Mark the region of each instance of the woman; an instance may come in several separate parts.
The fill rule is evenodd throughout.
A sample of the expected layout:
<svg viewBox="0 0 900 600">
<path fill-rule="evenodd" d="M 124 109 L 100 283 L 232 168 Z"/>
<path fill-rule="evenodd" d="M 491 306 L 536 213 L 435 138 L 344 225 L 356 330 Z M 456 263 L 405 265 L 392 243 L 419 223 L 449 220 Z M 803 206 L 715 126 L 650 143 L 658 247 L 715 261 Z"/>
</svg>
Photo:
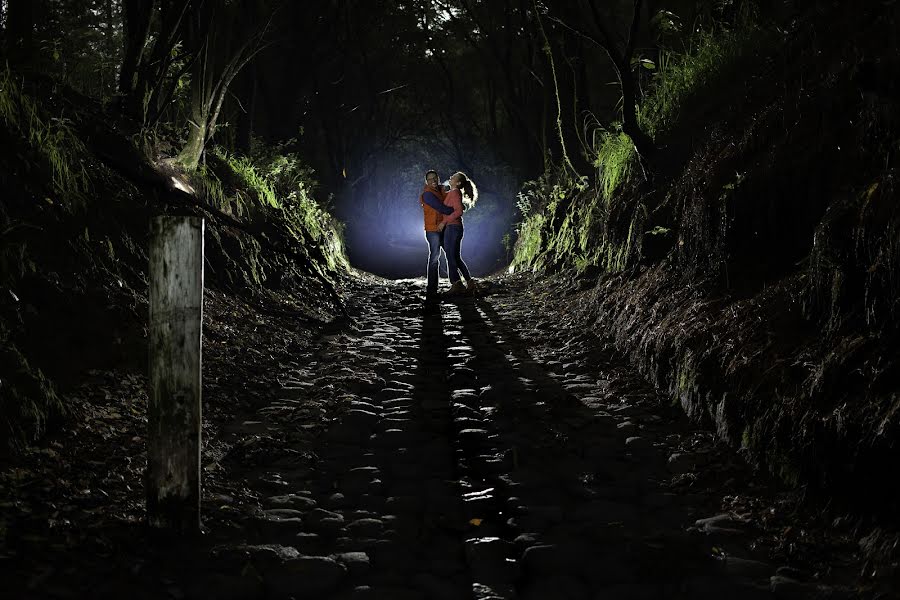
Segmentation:
<svg viewBox="0 0 900 600">
<path fill-rule="evenodd" d="M 444 216 L 442 221 L 443 231 L 443 247 L 448 263 L 449 277 L 452 285 L 446 294 L 450 296 L 476 292 L 476 284 L 461 256 L 461 244 L 464 232 L 462 217 L 464 207 L 471 208 L 476 202 L 478 195 L 477 187 L 465 173 L 457 172 L 450 179 L 451 190 L 447 193 L 444 199 L 444 204 L 453 209 L 452 213 Z M 461 282 L 460 272 L 466 281 L 466 286 Z"/>
</svg>

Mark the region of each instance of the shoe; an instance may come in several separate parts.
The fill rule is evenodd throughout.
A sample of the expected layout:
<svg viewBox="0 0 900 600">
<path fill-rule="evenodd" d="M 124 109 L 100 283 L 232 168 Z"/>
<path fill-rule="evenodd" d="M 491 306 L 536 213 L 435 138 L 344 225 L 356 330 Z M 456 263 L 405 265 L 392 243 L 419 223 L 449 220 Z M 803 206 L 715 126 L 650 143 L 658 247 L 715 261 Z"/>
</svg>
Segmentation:
<svg viewBox="0 0 900 600">
<path fill-rule="evenodd" d="M 478 287 L 474 279 L 468 279 L 466 286 L 466 292 L 470 295 L 474 295 L 477 291 Z"/>
<path fill-rule="evenodd" d="M 445 296 L 456 296 L 464 294 L 466 292 L 466 288 L 462 282 L 463 281 L 455 281 L 451 286 L 445 293 Z"/>
</svg>

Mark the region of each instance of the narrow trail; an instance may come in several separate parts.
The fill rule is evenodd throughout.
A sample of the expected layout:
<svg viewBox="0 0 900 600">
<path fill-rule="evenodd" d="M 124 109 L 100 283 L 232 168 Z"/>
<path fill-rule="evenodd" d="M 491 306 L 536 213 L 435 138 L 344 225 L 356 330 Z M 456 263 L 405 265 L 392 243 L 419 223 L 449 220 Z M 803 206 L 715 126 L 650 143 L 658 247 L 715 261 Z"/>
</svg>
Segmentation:
<svg viewBox="0 0 900 600">
<path fill-rule="evenodd" d="M 855 597 L 849 591 L 798 581 L 797 570 L 755 559 L 766 550 L 737 492 L 758 486 L 740 458 L 716 446 L 708 433 L 694 430 L 671 402 L 658 396 L 599 339 L 532 303 L 524 279 L 494 284 L 487 295 L 423 310 L 418 281 L 372 282 L 357 280 L 348 291 L 352 326 L 323 338 L 284 369 L 277 400 L 233 424 L 232 432 L 250 443 L 222 458 L 222 465 L 259 497 L 260 509 L 233 531 L 213 535 L 209 578 L 201 586 L 212 597 L 383 599 L 590 599 Z"/>
<path fill-rule="evenodd" d="M 654 392 L 608 343 L 569 314 L 579 295 L 523 275 L 485 281 L 482 295 L 423 309 L 421 280 L 387 281 L 360 274 L 344 283 L 348 317 L 316 335 L 289 319 L 210 293 L 206 343 L 202 535 L 184 538 L 146 529 L 141 476 L 145 464 L 146 380 L 113 372 L 96 374 L 80 406 L 87 416 L 29 454 L 30 462 L 0 474 L 0 575 L 8 585 L 0 588 L 0 599 L 259 600 L 445 600 L 458 599 L 584 600 L 882 598 L 861 578 L 858 539 L 797 502 L 797 492 L 777 491 L 734 453 L 688 422 L 677 403 Z"/>
</svg>

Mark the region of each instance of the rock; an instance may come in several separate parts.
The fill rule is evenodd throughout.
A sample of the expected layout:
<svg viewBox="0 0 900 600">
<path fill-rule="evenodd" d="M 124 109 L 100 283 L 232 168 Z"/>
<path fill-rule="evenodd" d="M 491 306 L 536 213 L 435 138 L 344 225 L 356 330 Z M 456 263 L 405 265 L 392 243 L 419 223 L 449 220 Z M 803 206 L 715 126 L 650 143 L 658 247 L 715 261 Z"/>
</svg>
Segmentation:
<svg viewBox="0 0 900 600">
<path fill-rule="evenodd" d="M 362 430 L 366 430 L 370 433 L 377 423 L 379 418 L 375 412 L 357 409 L 350 409 L 341 416 L 341 421 L 349 426 L 356 427 Z"/>
<path fill-rule="evenodd" d="M 562 573 L 578 573 L 581 569 L 585 557 L 580 548 L 573 546 L 559 546 L 552 544 L 540 544 L 526 549 L 522 556 L 522 565 L 528 575 L 552 575 Z"/>
<path fill-rule="evenodd" d="M 349 502 L 344 494 L 339 492 L 335 492 L 328 497 L 327 501 L 327 505 L 332 508 L 344 508 L 349 506 Z"/>
<path fill-rule="evenodd" d="M 477 537 L 465 541 L 465 551 L 466 561 L 471 565 L 484 562 L 498 564 L 503 562 L 512 555 L 515 549 L 513 544 L 497 537 Z"/>
<path fill-rule="evenodd" d="M 350 522 L 346 527 L 349 533 L 355 537 L 370 538 L 376 538 L 380 536 L 384 528 L 383 521 L 373 518 L 363 518 Z"/>
<path fill-rule="evenodd" d="M 744 533 L 746 522 L 738 519 L 729 514 L 720 514 L 710 517 L 696 520 L 693 529 L 708 534 L 723 534 L 732 535 Z"/>
<path fill-rule="evenodd" d="M 775 575 L 770 578 L 770 589 L 776 598 L 790 600 L 803 600 L 811 598 L 829 598 L 833 597 L 831 588 L 823 585 L 819 585 L 798 581 L 794 579 L 780 575 Z"/>
<path fill-rule="evenodd" d="M 563 385 L 563 388 L 566 392 L 576 394 L 589 394 L 595 392 L 597 387 L 594 383 L 571 383 Z"/>
<path fill-rule="evenodd" d="M 637 426 L 633 422 L 629 421 L 625 421 L 618 424 L 616 427 L 619 433 L 627 436 L 632 434 L 637 431 Z"/>
<path fill-rule="evenodd" d="M 487 585 L 481 582 L 472 584 L 472 600 L 505 600 L 516 597 L 516 592 L 513 585 L 495 584 Z"/>
<path fill-rule="evenodd" d="M 356 578 L 364 576 L 369 572 L 370 566 L 370 560 L 368 555 L 364 552 L 346 552 L 336 556 L 336 559 L 347 568 L 350 576 Z"/>
<path fill-rule="evenodd" d="M 520 534 L 515 538 L 513 543 L 520 554 L 524 552 L 525 549 L 531 546 L 537 545 L 540 538 L 540 534 L 533 532 L 526 532 Z"/>
<path fill-rule="evenodd" d="M 295 494 L 286 494 L 288 495 L 271 496 L 265 500 L 265 504 L 282 508 L 290 508 L 298 510 L 310 510 L 316 507 L 316 501 L 306 496 Z"/>
<path fill-rule="evenodd" d="M 626 437 L 625 444 L 627 450 L 635 452 L 645 453 L 653 448 L 651 441 L 645 437 L 637 436 Z"/>
<path fill-rule="evenodd" d="M 320 508 L 317 508 L 307 514 L 304 522 L 306 527 L 311 531 L 322 534 L 336 535 L 339 530 L 344 526 L 344 518 L 341 514 L 325 510 Z"/>
<path fill-rule="evenodd" d="M 282 564 L 286 561 L 299 557 L 300 553 L 294 547 L 274 544 L 252 545 L 218 546 L 211 549 L 211 555 L 215 561 L 227 570 L 239 570 L 251 562 L 258 567 L 263 569 Z"/>
<path fill-rule="evenodd" d="M 263 511 L 264 516 L 268 519 L 272 520 L 301 519 L 307 513 L 294 509 L 284 509 L 281 508 L 277 509 L 271 509 Z"/>
</svg>

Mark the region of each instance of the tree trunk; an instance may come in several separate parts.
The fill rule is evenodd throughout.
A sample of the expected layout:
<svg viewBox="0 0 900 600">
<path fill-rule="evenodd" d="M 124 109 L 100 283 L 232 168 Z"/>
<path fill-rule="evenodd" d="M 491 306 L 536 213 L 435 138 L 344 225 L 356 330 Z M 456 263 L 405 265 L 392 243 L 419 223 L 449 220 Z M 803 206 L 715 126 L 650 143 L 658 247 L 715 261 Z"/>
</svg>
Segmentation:
<svg viewBox="0 0 900 600">
<path fill-rule="evenodd" d="M 638 153 L 645 159 L 651 159 L 655 151 L 655 147 L 653 141 L 642 129 L 637 119 L 636 107 L 637 103 L 636 88 L 629 64 L 617 65 L 623 98 L 623 132 L 631 138 Z"/>
<path fill-rule="evenodd" d="M 126 111 L 135 116 L 143 103 L 141 98 L 140 106 L 135 106 L 135 91 L 140 88 L 138 78 L 139 68 L 143 60 L 144 50 L 149 38 L 151 19 L 155 0 L 123 0 L 123 60 L 119 78 L 119 91 L 123 96 Z"/>
<path fill-rule="evenodd" d="M 205 146 L 206 140 L 208 133 L 207 123 L 208 113 L 204 112 L 201 106 L 195 106 L 192 112 L 192 121 L 190 125 L 187 142 L 177 157 L 177 161 L 185 170 L 190 171 L 196 170 L 199 165 Z"/>
<path fill-rule="evenodd" d="M 201 3 L 192 3 L 187 28 L 186 41 L 193 55 L 193 63 L 191 83 L 192 92 L 191 123 L 187 142 L 176 161 L 189 171 L 197 168 L 206 145 L 211 139 L 229 87 L 242 68 L 249 62 L 258 50 L 261 31 L 242 21 L 239 7 Z"/>
<path fill-rule="evenodd" d="M 631 60 L 633 55 L 639 29 L 642 12 L 643 0 L 633 0 L 633 9 L 631 22 L 625 46 L 621 51 L 615 43 L 613 34 L 598 9 L 594 0 L 590 0 L 589 5 L 594 23 L 601 36 L 599 40 L 594 37 L 589 38 L 604 49 L 615 67 L 620 83 L 623 99 L 623 132 L 631 138 L 639 155 L 644 159 L 650 160 L 655 153 L 655 147 L 651 138 L 642 130 L 638 121 L 636 112 L 637 98 L 635 82 L 631 70 Z"/>
</svg>

